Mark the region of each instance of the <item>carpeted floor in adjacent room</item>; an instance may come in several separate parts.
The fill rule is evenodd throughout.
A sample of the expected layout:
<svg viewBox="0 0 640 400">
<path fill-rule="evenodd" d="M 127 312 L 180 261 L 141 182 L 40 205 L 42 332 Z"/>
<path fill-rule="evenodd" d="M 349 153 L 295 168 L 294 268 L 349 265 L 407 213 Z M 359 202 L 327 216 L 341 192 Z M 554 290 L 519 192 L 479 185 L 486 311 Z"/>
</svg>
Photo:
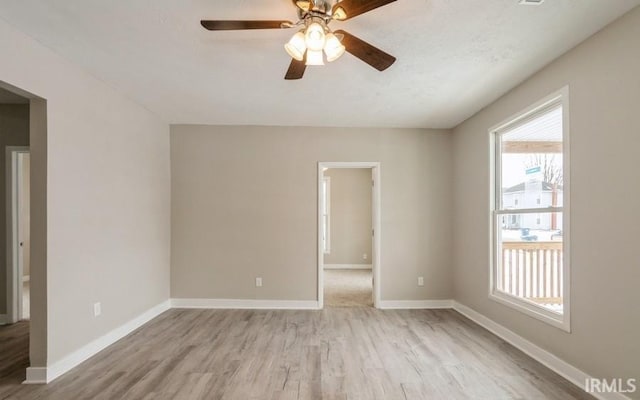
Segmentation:
<svg viewBox="0 0 640 400">
<path fill-rule="evenodd" d="M 373 307 L 372 292 L 372 270 L 324 270 L 324 307 Z"/>
</svg>

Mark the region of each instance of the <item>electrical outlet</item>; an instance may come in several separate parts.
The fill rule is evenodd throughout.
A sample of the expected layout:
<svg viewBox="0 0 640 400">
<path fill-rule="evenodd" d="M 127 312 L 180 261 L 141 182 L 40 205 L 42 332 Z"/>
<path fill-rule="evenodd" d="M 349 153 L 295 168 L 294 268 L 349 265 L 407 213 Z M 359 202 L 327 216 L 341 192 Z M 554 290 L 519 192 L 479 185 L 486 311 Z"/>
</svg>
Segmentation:
<svg viewBox="0 0 640 400">
<path fill-rule="evenodd" d="M 99 302 L 95 303 L 94 303 L 93 307 L 94 311 L 94 317 L 97 317 L 101 315 L 101 303 Z"/>
<path fill-rule="evenodd" d="M 262 287 L 262 278 L 260 277 L 256 277 L 255 282 L 256 287 Z"/>
<path fill-rule="evenodd" d="M 424 287 L 424 278 L 422 277 L 418 277 L 418 286 L 422 287 L 423 285 Z"/>
<path fill-rule="evenodd" d="M 368 256 L 365 252 L 362 257 L 363 257 L 363 260 L 367 260 L 368 258 Z"/>
</svg>

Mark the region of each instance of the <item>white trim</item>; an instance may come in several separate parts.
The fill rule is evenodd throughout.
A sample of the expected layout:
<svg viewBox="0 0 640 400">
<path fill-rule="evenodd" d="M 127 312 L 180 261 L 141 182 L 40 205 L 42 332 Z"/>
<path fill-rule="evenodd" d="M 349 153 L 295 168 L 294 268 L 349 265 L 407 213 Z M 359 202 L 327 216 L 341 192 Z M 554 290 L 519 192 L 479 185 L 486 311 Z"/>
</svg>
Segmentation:
<svg viewBox="0 0 640 400">
<path fill-rule="evenodd" d="M 570 333 L 569 327 L 564 323 L 562 314 L 555 313 L 539 305 L 527 302 L 527 301 L 500 291 L 496 289 L 494 292 L 489 294 L 489 298 L 500 303 L 553 326 Z"/>
<path fill-rule="evenodd" d="M 318 308 L 322 309 L 324 304 L 324 283 L 323 279 L 324 263 L 324 259 L 322 237 L 322 213 L 321 213 L 323 198 L 321 189 L 325 169 L 371 169 L 373 185 L 372 192 L 372 227 L 373 231 L 372 248 L 373 299 L 374 307 L 380 308 L 380 296 L 382 283 L 381 278 L 381 200 L 381 162 L 318 162 L 318 179 L 317 183 L 318 189 L 318 243 L 317 252 L 318 256 L 317 269 L 317 290 Z"/>
<path fill-rule="evenodd" d="M 333 169 L 345 169 L 343 168 L 352 169 L 369 169 L 380 166 L 380 162 L 352 162 L 348 161 L 346 162 L 320 162 L 322 168 Z"/>
<path fill-rule="evenodd" d="M 327 270 L 371 270 L 372 268 L 372 264 L 324 264 L 324 269 Z"/>
<path fill-rule="evenodd" d="M 507 342 L 569 381 L 584 391 L 585 380 L 593 378 L 591 376 L 549 352 L 545 350 L 478 312 L 454 300 L 453 305 L 453 309 Z M 620 393 L 588 393 L 599 400 L 629 400 L 629 398 Z"/>
<path fill-rule="evenodd" d="M 47 378 L 47 367 L 28 367 L 26 370 L 26 379 L 22 384 L 44 384 L 48 383 Z"/>
<path fill-rule="evenodd" d="M 113 344 L 159 315 L 170 309 L 170 301 L 168 300 L 155 306 L 117 328 L 94 340 L 56 362 L 45 368 L 35 367 L 37 368 L 29 367 L 27 370 L 27 379 L 24 383 L 30 384 L 39 383 L 50 383 L 55 379 L 83 362 L 109 346 Z"/>
<path fill-rule="evenodd" d="M 499 132 L 514 124 L 519 124 L 523 123 L 532 116 L 537 114 L 538 112 L 555 103 L 562 97 L 563 108 L 565 106 L 564 99 L 568 100 L 569 90 L 569 86 L 564 86 L 564 87 L 552 93 L 540 100 L 518 112 L 513 114 L 489 129 L 491 133 Z"/>
<path fill-rule="evenodd" d="M 173 298 L 170 300 L 172 308 L 213 309 L 261 309 L 284 310 L 315 310 L 319 309 L 317 300 L 268 300 L 246 299 L 222 299 L 190 298 Z"/>
<path fill-rule="evenodd" d="M 29 282 L 30 280 L 30 275 L 25 275 L 24 277 L 23 275 L 22 281 L 25 282 Z"/>
<path fill-rule="evenodd" d="M 29 146 L 5 146 L 5 150 L 6 180 L 5 184 L 6 200 L 6 267 L 6 302 L 7 306 L 6 323 L 15 323 L 21 319 L 22 313 L 22 288 L 21 281 L 23 262 L 22 252 L 20 251 L 19 240 L 20 235 L 19 228 L 19 219 L 20 215 L 19 208 L 20 201 L 19 194 L 19 188 L 22 181 L 22 170 L 20 160 L 21 155 L 29 153 Z"/>
<path fill-rule="evenodd" d="M 7 315 L 5 314 L 0 314 L 0 325 L 6 325 L 7 323 Z"/>
<path fill-rule="evenodd" d="M 453 300 L 449 299 L 444 300 L 386 300 L 380 301 L 379 306 L 380 309 L 389 309 L 387 310 L 396 309 L 451 309 L 453 306 Z"/>
<path fill-rule="evenodd" d="M 564 212 L 563 207 L 556 207 L 550 206 L 545 208 L 509 209 L 494 210 L 495 215 L 503 215 L 524 214 L 532 214 L 555 213 L 560 213 Z"/>
<path fill-rule="evenodd" d="M 570 236 L 570 122 L 569 86 L 565 86 L 530 106 L 506 119 L 489 129 L 490 142 L 490 185 L 489 236 L 491 240 L 489 255 L 489 284 L 488 297 L 493 300 L 567 332 L 571 332 L 571 312 Z M 496 252 L 496 245 L 498 241 L 498 231 L 499 215 L 528 213 L 547 213 L 550 212 L 562 212 L 563 220 L 563 314 L 555 313 L 516 297 L 499 291 L 496 285 L 496 271 L 499 258 Z M 501 166 L 498 147 L 501 142 L 496 138 L 501 132 L 513 125 L 517 125 L 535 117 L 559 103 L 562 107 L 563 134 L 563 206 L 544 209 L 524 210 L 502 210 L 500 177 L 501 173 Z"/>
<path fill-rule="evenodd" d="M 325 184 L 326 192 L 327 193 L 323 192 L 324 195 L 323 200 L 323 204 L 326 210 L 326 237 L 323 243 L 323 250 L 324 254 L 331 254 L 331 240 L 330 242 L 331 234 L 331 225 L 330 221 L 331 209 L 330 203 L 331 205 L 331 178 L 328 176 L 323 176 L 323 183 Z"/>
</svg>

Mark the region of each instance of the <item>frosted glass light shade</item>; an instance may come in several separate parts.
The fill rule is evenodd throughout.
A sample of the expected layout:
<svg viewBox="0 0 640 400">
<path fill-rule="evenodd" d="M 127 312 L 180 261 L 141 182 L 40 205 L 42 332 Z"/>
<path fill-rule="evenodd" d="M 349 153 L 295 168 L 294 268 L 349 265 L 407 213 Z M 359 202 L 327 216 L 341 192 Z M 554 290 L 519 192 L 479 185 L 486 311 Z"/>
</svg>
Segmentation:
<svg viewBox="0 0 640 400">
<path fill-rule="evenodd" d="M 305 40 L 305 35 L 300 31 L 294 35 L 291 39 L 284 47 L 288 54 L 293 58 L 299 61 L 303 60 L 306 49 Z"/>
<path fill-rule="evenodd" d="M 307 49 L 315 51 L 320 51 L 324 49 L 325 43 L 325 32 L 323 26 L 316 22 L 314 22 L 307 27 L 305 35 L 305 42 Z"/>
<path fill-rule="evenodd" d="M 311 49 L 307 50 L 306 65 L 309 66 L 317 66 L 324 65 L 323 54 L 322 50 L 309 50 Z"/>
<path fill-rule="evenodd" d="M 336 60 L 342 56 L 345 52 L 346 48 L 332 32 L 326 35 L 326 43 L 324 49 L 328 62 L 332 62 Z"/>
</svg>

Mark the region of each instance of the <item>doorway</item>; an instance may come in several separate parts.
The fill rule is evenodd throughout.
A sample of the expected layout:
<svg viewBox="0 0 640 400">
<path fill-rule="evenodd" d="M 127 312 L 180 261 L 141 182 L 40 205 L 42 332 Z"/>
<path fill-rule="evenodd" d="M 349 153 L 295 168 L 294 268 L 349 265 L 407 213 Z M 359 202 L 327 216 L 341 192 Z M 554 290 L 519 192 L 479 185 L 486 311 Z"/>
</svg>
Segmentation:
<svg viewBox="0 0 640 400">
<path fill-rule="evenodd" d="M 47 280 L 46 276 L 47 254 L 47 100 L 0 80 L 0 164 L 4 169 L 0 174 L 0 190 L 5 191 L 0 196 L 0 226 L 0 258 L 5 261 L 0 276 L 0 369 L 5 373 L 0 379 L 0 387 L 9 380 L 13 382 L 41 383 L 46 381 L 47 321 Z"/>
<path fill-rule="evenodd" d="M 380 277 L 380 164 L 376 162 L 320 162 L 318 168 L 318 299 L 319 307 L 378 307 L 381 282 Z"/>
</svg>

